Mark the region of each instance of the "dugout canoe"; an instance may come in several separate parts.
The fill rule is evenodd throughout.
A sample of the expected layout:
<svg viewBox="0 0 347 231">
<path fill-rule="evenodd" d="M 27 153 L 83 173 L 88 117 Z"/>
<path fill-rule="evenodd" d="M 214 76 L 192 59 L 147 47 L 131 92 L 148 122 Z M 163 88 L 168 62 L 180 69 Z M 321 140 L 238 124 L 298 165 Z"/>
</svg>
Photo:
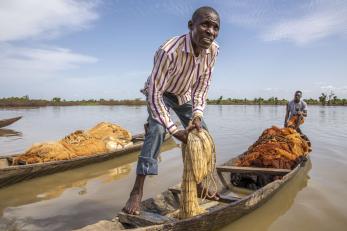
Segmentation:
<svg viewBox="0 0 347 231">
<path fill-rule="evenodd" d="M 23 117 L 21 116 L 17 117 L 15 117 L 13 118 L 0 120 L 0 128 L 6 127 L 7 126 L 17 121 Z"/>
<path fill-rule="evenodd" d="M 179 186 L 171 188 L 153 198 L 149 198 L 141 203 L 141 210 L 140 215 L 131 215 L 120 212 L 116 218 L 111 222 L 97 223 L 95 227 L 102 229 L 102 225 L 114 228 L 106 230 L 124 230 L 129 229 L 139 231 L 174 231 L 193 230 L 206 231 L 217 230 L 260 207 L 301 171 L 311 164 L 308 157 L 303 158 L 294 169 L 290 170 L 286 169 L 260 168 L 244 167 L 237 167 L 233 164 L 239 156 L 216 168 L 215 175 L 219 177 L 218 190 L 221 196 L 221 201 L 209 201 L 201 202 L 201 206 L 208 210 L 206 213 L 187 219 L 179 220 L 177 217 L 179 206 L 180 194 L 180 190 Z M 268 176 L 276 176 L 275 180 L 256 190 L 250 190 L 245 188 L 237 187 L 230 183 L 230 177 L 231 173 Z M 80 230 L 82 231 L 93 230 L 93 226 L 87 227 Z"/>
<path fill-rule="evenodd" d="M 96 163 L 108 160 L 122 155 L 131 153 L 140 150 L 143 145 L 144 134 L 140 134 L 138 135 L 134 135 L 132 140 L 133 144 L 126 147 L 113 152 L 99 154 L 87 156 L 80 157 L 69 160 L 54 161 L 43 163 L 28 164 L 12 165 L 14 157 L 21 155 L 17 154 L 8 156 L 0 156 L 0 188 L 4 187 L 26 180 L 55 173 Z M 167 134 L 164 140 L 168 140 L 171 136 Z"/>
</svg>

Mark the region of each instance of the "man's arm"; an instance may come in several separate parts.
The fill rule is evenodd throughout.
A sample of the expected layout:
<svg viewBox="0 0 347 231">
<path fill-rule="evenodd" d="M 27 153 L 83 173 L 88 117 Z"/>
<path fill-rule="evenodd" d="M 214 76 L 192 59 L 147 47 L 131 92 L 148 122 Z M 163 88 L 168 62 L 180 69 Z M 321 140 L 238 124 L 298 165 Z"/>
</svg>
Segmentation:
<svg viewBox="0 0 347 231">
<path fill-rule="evenodd" d="M 193 119 L 192 121 L 196 128 L 199 129 L 201 128 L 201 120 L 203 116 L 203 112 L 206 105 L 206 100 L 209 86 L 211 82 L 212 73 L 216 59 L 217 54 L 216 54 L 210 64 L 206 69 L 199 77 L 195 84 L 192 87 L 192 93 L 193 115 Z"/>
<path fill-rule="evenodd" d="M 172 135 L 177 131 L 177 127 L 172 121 L 168 110 L 165 105 L 163 101 L 163 95 L 167 81 L 166 75 L 168 74 L 172 61 L 167 53 L 163 50 L 159 49 L 156 54 L 154 65 L 151 75 L 149 83 L 148 92 L 148 102 L 150 110 L 154 119 L 164 126 Z"/>
<path fill-rule="evenodd" d="M 300 116 L 307 117 L 307 103 L 305 102 L 303 102 L 303 105 L 301 111 L 298 112 L 299 117 Z"/>
<path fill-rule="evenodd" d="M 308 103 L 304 102 L 302 111 L 303 111 L 302 115 L 305 117 L 307 117 L 307 104 Z"/>
<path fill-rule="evenodd" d="M 287 104 L 286 107 L 286 113 L 284 123 L 284 127 L 287 127 L 287 125 L 289 114 L 289 104 Z"/>
</svg>

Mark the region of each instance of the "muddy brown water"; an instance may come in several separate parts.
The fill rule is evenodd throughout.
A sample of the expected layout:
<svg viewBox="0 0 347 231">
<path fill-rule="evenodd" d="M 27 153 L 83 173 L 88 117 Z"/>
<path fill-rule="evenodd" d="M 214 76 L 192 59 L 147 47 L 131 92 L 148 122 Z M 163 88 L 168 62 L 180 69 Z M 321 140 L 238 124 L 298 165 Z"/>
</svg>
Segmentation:
<svg viewBox="0 0 347 231">
<path fill-rule="evenodd" d="M 290 182 L 269 201 L 261 207 L 222 229 L 223 231 L 234 230 L 346 230 L 347 224 L 347 107 L 330 107 L 310 106 L 309 116 L 302 129 L 311 139 L 313 146 L 310 165 Z M 112 219 L 125 203 L 134 180 L 136 163 L 138 153 L 133 153 L 112 160 L 20 183 L 0 190 L 0 230 L 11 230 L 14 226 L 18 230 L 69 230 L 79 228 L 103 219 Z M 147 113 L 145 107 L 109 106 L 76 106 L 74 107 L 57 107 L 14 109 L 0 109 L 0 119 L 23 115 L 22 119 L 14 124 L 0 130 L 0 155 L 7 155 L 22 152 L 33 143 L 60 139 L 70 132 L 79 129 L 88 129 L 102 120 L 117 123 L 127 128 L 134 134 L 142 132 Z M 284 106 L 208 106 L 205 115 L 206 121 L 217 145 L 217 162 L 222 163 L 244 151 L 254 142 L 264 129 L 274 125 L 283 125 Z M 179 147 L 171 140 L 163 146 L 159 168 L 159 176 L 151 177 L 146 181 L 144 199 L 157 194 L 180 181 L 182 172 L 182 162 Z"/>
</svg>

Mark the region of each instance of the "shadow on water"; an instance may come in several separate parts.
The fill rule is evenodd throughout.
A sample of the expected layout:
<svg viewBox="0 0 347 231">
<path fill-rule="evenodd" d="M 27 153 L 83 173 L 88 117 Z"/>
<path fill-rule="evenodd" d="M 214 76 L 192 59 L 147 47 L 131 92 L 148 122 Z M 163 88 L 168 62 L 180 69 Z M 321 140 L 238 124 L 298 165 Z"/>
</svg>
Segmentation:
<svg viewBox="0 0 347 231">
<path fill-rule="evenodd" d="M 0 129 L 0 137 L 14 137 L 12 136 L 22 137 L 22 133 L 11 129 Z"/>
<path fill-rule="evenodd" d="M 253 231 L 251 230 L 257 231 L 268 230 L 271 224 L 276 221 L 279 217 L 283 215 L 290 209 L 293 204 L 296 197 L 299 192 L 306 187 L 310 178 L 308 174 L 312 167 L 311 159 L 306 164 L 304 168 L 298 172 L 296 176 L 292 179 L 281 189 L 266 203 L 261 207 L 257 209 L 249 214 L 237 220 L 233 223 L 219 230 L 220 231 L 235 231 L 242 230 Z"/>
<path fill-rule="evenodd" d="M 66 190 L 74 188 L 78 190 L 78 195 L 83 195 L 88 193 L 86 185 L 92 181 L 97 180 L 99 184 L 107 184 L 125 177 L 131 172 L 132 163 L 138 160 L 137 159 L 140 152 L 136 152 L 120 156 L 111 160 L 86 166 L 79 168 L 66 171 L 47 176 L 45 176 L 23 182 L 4 188 L 0 189 L 0 214 L 2 215 L 7 208 L 12 207 L 16 207 L 28 204 L 56 198 L 61 196 Z M 169 139 L 161 148 L 161 152 L 167 151 L 177 146 L 173 139 Z"/>
</svg>

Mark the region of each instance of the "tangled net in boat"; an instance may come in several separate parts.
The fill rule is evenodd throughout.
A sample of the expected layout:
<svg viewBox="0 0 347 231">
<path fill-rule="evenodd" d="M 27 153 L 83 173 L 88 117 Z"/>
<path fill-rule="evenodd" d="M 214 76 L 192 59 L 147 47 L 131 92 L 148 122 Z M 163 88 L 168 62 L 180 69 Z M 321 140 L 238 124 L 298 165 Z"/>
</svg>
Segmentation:
<svg viewBox="0 0 347 231">
<path fill-rule="evenodd" d="M 196 130 L 191 131 L 188 136 L 187 144 L 182 146 L 182 155 L 184 159 L 184 163 L 183 180 L 181 186 L 182 195 L 181 199 L 180 208 L 180 213 L 179 215 L 182 219 L 191 217 L 203 213 L 205 210 L 199 206 L 198 199 L 197 188 L 197 184 L 202 183 L 208 188 L 211 182 L 215 182 L 212 175 L 215 167 L 216 155 L 214 142 L 211 136 L 206 130 L 203 129 L 199 132 Z"/>
<path fill-rule="evenodd" d="M 31 148 L 26 151 L 25 154 L 19 156 L 14 158 L 13 163 L 13 165 L 16 165 L 22 163 L 30 164 L 47 162 L 57 160 L 68 160 L 73 158 L 77 156 L 73 153 L 68 149 L 67 149 L 61 144 L 57 142 L 50 142 L 48 143 L 34 144 Z"/>
<path fill-rule="evenodd" d="M 249 147 L 248 151 L 241 156 L 235 163 L 237 166 L 250 167 L 280 168 L 285 169 L 293 169 L 309 152 L 309 146 L 307 141 L 295 130 L 289 127 L 285 128 L 279 128 L 273 125 L 273 127 L 266 129 L 259 138 L 253 145 Z"/>
<path fill-rule="evenodd" d="M 91 129 L 87 131 L 90 135 L 98 139 L 103 139 L 112 137 L 113 138 L 130 142 L 132 140 L 132 136 L 130 132 L 123 128 L 115 124 L 105 122 L 101 122 Z"/>
<path fill-rule="evenodd" d="M 103 153 L 107 151 L 105 142 L 102 140 L 92 136 L 92 135 L 88 133 L 81 130 L 77 130 L 59 141 L 65 148 L 69 150 L 73 153 L 78 156 L 86 156 L 101 153 Z"/>
<path fill-rule="evenodd" d="M 36 144 L 29 148 L 25 153 L 14 158 L 13 165 L 16 165 L 22 163 L 30 164 L 61 160 L 69 160 L 77 157 L 84 156 L 94 155 L 107 152 L 114 151 L 121 149 L 133 143 L 131 141 L 132 138 L 131 133 L 117 125 L 109 123 L 102 122 L 86 132 L 78 130 L 70 134 L 57 142 L 52 142 Z"/>
</svg>

